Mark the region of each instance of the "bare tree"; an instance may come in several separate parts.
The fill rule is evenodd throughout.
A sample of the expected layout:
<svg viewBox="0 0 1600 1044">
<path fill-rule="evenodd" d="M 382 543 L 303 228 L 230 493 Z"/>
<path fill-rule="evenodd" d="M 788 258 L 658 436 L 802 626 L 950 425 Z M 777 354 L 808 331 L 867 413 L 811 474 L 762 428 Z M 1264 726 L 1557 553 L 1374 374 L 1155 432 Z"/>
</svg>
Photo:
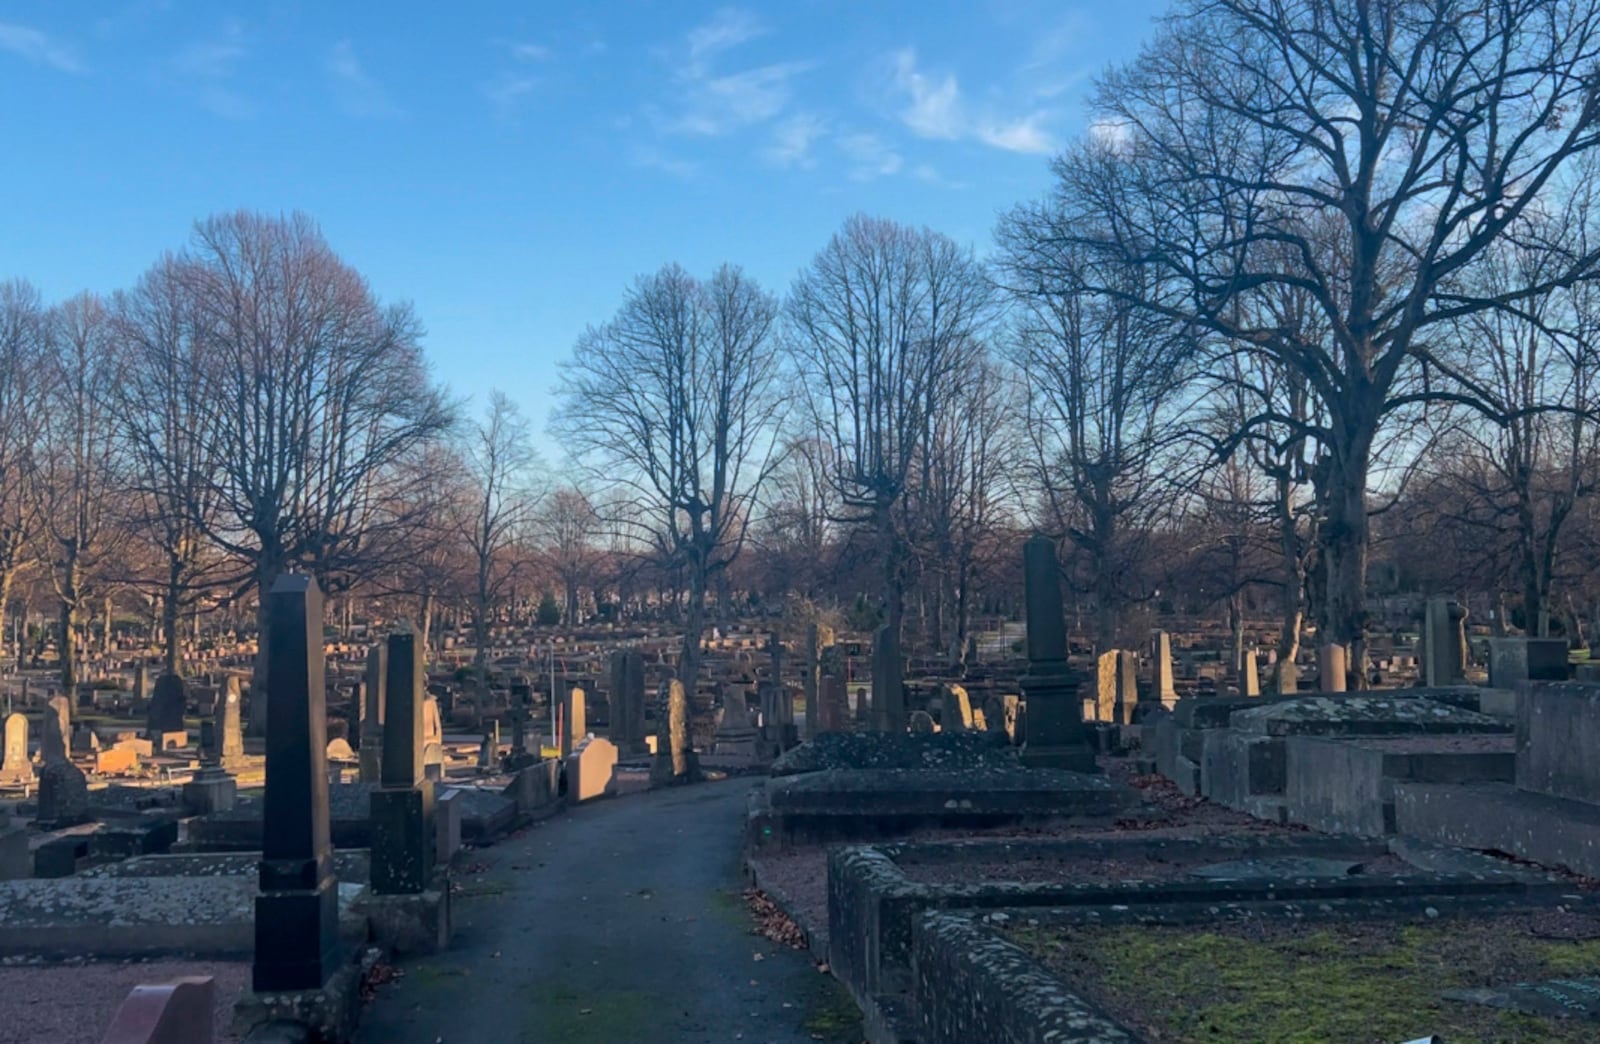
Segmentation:
<svg viewBox="0 0 1600 1044">
<path fill-rule="evenodd" d="M 46 313 L 36 289 L 23 281 L 0 282 L 0 632 L 8 615 L 13 585 L 19 572 L 29 560 L 32 544 L 41 523 L 41 489 L 38 479 L 38 457 L 43 419 L 44 354 L 46 347 Z M 0 640 L 0 659 L 6 644 Z"/>
<path fill-rule="evenodd" d="M 126 367 L 110 394 L 128 451 L 131 519 L 162 559 L 153 586 L 162 606 L 161 627 L 166 672 L 179 673 L 181 639 L 178 621 L 205 595 L 226 565 L 210 546 L 205 533 L 214 526 L 217 508 L 216 416 L 208 402 L 211 377 L 200 337 L 198 308 L 186 264 L 169 255 L 142 276 L 135 289 L 115 298 L 115 336 L 126 352 Z"/>
<path fill-rule="evenodd" d="M 1118 647 L 1123 609 L 1139 595 L 1130 586 L 1143 539 L 1179 487 L 1171 478 L 1174 445 L 1184 430 L 1196 344 L 1191 327 L 1161 310 L 1163 287 L 1150 268 L 1101 258 L 1060 238 L 1057 231 L 1072 219 L 1052 204 L 1020 207 L 1001 223 L 1002 272 L 1019 307 L 1015 311 L 1015 360 L 1027 388 L 1026 417 L 1035 485 L 1055 525 L 1087 560 L 1088 581 L 1098 614 L 1097 639 L 1101 650 Z"/>
<path fill-rule="evenodd" d="M 112 501 L 121 484 L 118 432 L 110 403 L 126 372 L 125 358 L 114 338 L 111 319 L 101 299 L 83 293 L 57 306 L 49 317 L 43 433 L 44 439 L 42 485 L 46 492 L 45 527 L 49 537 L 52 580 L 60 603 L 60 676 L 64 689 L 70 693 L 78 680 L 78 633 L 116 530 Z"/>
<path fill-rule="evenodd" d="M 673 264 L 635 282 L 613 320 L 586 331 L 563 370 L 557 422 L 570 450 L 617 490 L 623 513 L 614 520 L 650 547 L 665 568 L 684 568 L 689 589 L 680 679 L 693 692 L 699 661 L 708 586 L 739 554 L 746 536 L 752 499 L 772 469 L 779 416 L 778 359 L 770 342 L 778 302 L 735 266 L 724 266 L 703 282 Z"/>
<path fill-rule="evenodd" d="M 537 517 L 535 528 L 552 571 L 564 588 L 564 617 L 569 626 L 578 620 L 580 585 L 588 581 L 592 586 L 597 578 L 593 575 L 597 562 L 600 519 L 590 500 L 577 485 L 568 485 L 556 490 L 549 496 Z"/>
<path fill-rule="evenodd" d="M 459 502 L 459 533 L 470 553 L 473 569 L 470 602 L 476 649 L 474 663 L 479 701 L 487 697 L 491 617 L 517 576 L 516 544 L 529 521 L 537 499 L 533 471 L 538 462 L 527 423 L 517 406 L 501 391 L 492 392 L 483 417 L 468 429 L 461 440 L 460 450 L 466 481 L 465 497 Z"/>
<path fill-rule="evenodd" d="M 184 260 L 196 296 L 205 411 L 197 421 L 213 439 L 218 466 L 210 493 L 219 508 L 210 520 L 191 504 L 191 520 L 225 551 L 247 564 L 247 581 L 257 592 L 261 644 L 252 681 L 254 692 L 266 691 L 266 595 L 280 574 L 295 566 L 315 571 L 327 587 L 358 567 L 375 568 L 368 549 L 400 546 L 381 534 L 410 524 L 391 509 L 412 502 L 405 485 L 426 479 L 399 464 L 448 429 L 452 414 L 430 379 L 418 341 L 421 329 L 407 306 L 381 306 L 359 274 L 337 257 L 308 216 L 276 218 L 241 212 L 201 221 Z"/>
<path fill-rule="evenodd" d="M 867 522 L 881 543 L 885 624 L 896 635 L 902 632 L 911 557 L 905 501 L 919 447 L 928 437 L 935 417 L 950 402 L 977 353 L 981 333 L 991 311 L 992 291 L 984 270 L 971 253 L 940 234 L 858 215 L 851 218 L 795 281 L 787 307 L 792 350 L 805 383 L 813 423 L 830 450 L 829 477 L 848 520 Z M 879 726 L 893 730 L 906 725 L 902 692 L 873 693 Z"/>
<path fill-rule="evenodd" d="M 1600 101 L 1591 79 L 1600 37 L 1600 9 L 1585 0 L 1375 0 L 1354 4 L 1317 0 L 1185 0 L 1136 61 L 1103 77 L 1094 106 L 1098 138 L 1058 161 L 1059 200 L 1095 217 L 1064 234 L 1099 251 L 1153 266 L 1180 289 L 1164 307 L 1168 314 L 1272 355 L 1305 377 L 1325 417 L 1315 433 L 1323 449 L 1324 517 L 1318 531 L 1332 639 L 1352 643 L 1357 664 L 1364 658 L 1369 473 L 1375 440 L 1387 414 L 1425 397 L 1476 398 L 1434 334 L 1468 314 L 1514 304 L 1593 272 L 1595 256 L 1578 256 L 1531 284 L 1488 298 L 1450 285 L 1499 238 L 1518 235 L 1546 200 L 1565 191 L 1576 158 L 1595 146 Z M 1309 339 L 1266 322 L 1251 300 L 1280 286 L 1306 291 L 1328 334 Z M 1428 387 L 1407 387 L 1408 371 L 1419 368 L 1433 376 Z"/>
</svg>

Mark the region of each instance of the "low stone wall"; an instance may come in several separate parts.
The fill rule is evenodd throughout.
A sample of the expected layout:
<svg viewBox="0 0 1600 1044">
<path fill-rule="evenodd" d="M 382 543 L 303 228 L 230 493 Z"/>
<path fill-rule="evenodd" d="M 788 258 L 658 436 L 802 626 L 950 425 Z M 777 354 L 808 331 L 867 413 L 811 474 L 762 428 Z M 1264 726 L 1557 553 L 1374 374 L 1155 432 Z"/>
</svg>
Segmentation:
<svg viewBox="0 0 1600 1044">
<path fill-rule="evenodd" d="M 1380 739 L 1327 739 L 1308 737 L 1288 738 L 1285 800 L 1289 821 L 1329 832 L 1377 838 L 1395 832 L 1394 786 L 1398 782 L 1456 783 L 1473 782 L 1511 782 L 1515 769 L 1512 737 L 1487 737 L 1467 740 L 1457 737 L 1420 738 L 1400 741 Z"/>
<path fill-rule="evenodd" d="M 914 1009 L 918 1044 L 972 1044 L 979 1041 L 1004 1041 L 1008 1044 L 1138 1044 L 1139 1038 L 1096 1012 L 1024 951 L 979 926 L 972 918 L 931 911 L 918 917 L 913 935 Z"/>
<path fill-rule="evenodd" d="M 1408 846 L 1338 837 L 1219 836 L 1200 838 L 1160 839 L 979 841 L 844 847 L 830 853 L 828 868 L 829 959 L 832 969 L 870 1018 L 873 1009 L 911 992 L 912 924 L 928 910 L 1077 907 L 1146 909 L 1188 904 L 1204 910 L 1209 904 L 1249 902 L 1273 897 L 1279 900 L 1377 900 L 1396 895 L 1457 895 L 1514 896 L 1561 889 L 1564 883 L 1544 875 L 1511 871 L 1480 856 L 1414 844 Z M 982 881 L 969 884 L 932 884 L 916 881 L 905 869 L 916 864 L 991 866 L 1025 860 L 1104 860 L 1120 864 L 1132 860 L 1202 864 L 1246 861 L 1328 859 L 1358 862 L 1392 855 L 1411 865 L 1415 872 L 1327 877 L 1301 876 L 1292 864 L 1237 879 L 1224 876 L 1078 883 Z"/>
</svg>

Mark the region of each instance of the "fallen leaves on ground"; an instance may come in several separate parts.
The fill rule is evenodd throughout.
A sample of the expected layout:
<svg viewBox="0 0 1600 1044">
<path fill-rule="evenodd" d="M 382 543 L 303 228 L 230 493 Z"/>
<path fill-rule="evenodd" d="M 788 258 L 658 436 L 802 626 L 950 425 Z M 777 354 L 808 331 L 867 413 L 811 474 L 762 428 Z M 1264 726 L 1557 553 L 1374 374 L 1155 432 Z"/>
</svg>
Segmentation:
<svg viewBox="0 0 1600 1044">
<path fill-rule="evenodd" d="M 796 949 L 804 949 L 807 944 L 805 933 L 769 896 L 757 889 L 750 889 L 742 893 L 756 925 L 754 932 L 774 942 Z"/>
<path fill-rule="evenodd" d="M 393 965 L 383 961 L 378 961 L 368 971 L 361 982 L 360 995 L 363 1002 L 372 1001 L 375 997 L 379 986 L 398 980 L 404 976 L 404 972 Z"/>
</svg>

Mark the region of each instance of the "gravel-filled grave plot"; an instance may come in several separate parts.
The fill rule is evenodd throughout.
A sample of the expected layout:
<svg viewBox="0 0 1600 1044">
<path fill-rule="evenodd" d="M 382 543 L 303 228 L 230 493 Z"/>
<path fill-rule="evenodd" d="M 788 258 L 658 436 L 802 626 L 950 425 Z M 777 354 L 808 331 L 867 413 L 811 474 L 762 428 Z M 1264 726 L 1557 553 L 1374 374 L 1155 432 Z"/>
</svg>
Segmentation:
<svg viewBox="0 0 1600 1044">
<path fill-rule="evenodd" d="M 1554 908 L 1469 918 L 1430 916 L 1322 923 L 1291 918 L 1264 918 L 1198 925 L 1067 925 L 1020 918 L 1005 920 L 996 930 L 1045 966 L 1070 991 L 1152 1044 L 1203 1042 L 1392 1042 L 1437 1036 L 1448 1042 L 1593 1042 L 1600 1033 L 1600 916 Z"/>
<path fill-rule="evenodd" d="M 215 982 L 217 1044 L 231 1044 L 238 1039 L 231 1032 L 232 1007 L 249 988 L 250 966 L 248 962 L 157 960 L 117 962 L 108 961 L 49 965 L 7 963 L 0 967 L 0 1044 L 97 1044 L 128 994 L 135 986 L 161 984 L 183 976 L 211 976 Z"/>
</svg>

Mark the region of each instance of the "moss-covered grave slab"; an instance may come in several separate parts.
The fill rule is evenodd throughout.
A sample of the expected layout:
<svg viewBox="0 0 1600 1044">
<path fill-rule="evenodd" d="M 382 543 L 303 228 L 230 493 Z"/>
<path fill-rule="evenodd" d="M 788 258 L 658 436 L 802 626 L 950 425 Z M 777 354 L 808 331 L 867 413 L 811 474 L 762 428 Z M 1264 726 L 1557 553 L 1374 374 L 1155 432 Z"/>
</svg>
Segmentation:
<svg viewBox="0 0 1600 1044">
<path fill-rule="evenodd" d="M 1404 915 L 1448 902 L 1474 907 L 1548 901 L 1569 887 L 1560 879 L 1473 854 L 1430 845 L 1321 836 L 1275 837 L 1222 835 L 1202 838 L 1121 838 L 1101 840 L 997 840 L 845 847 L 830 852 L 828 872 L 829 955 L 831 966 L 865 1010 L 903 1008 L 912 986 L 912 925 L 926 910 L 1054 908 L 1083 908 L 1096 919 L 1115 918 L 1117 911 L 1169 911 L 1170 918 L 1203 917 L 1224 906 L 1296 903 L 1366 916 L 1379 912 Z"/>
<path fill-rule="evenodd" d="M 1169 1042 L 1257 1041 L 1296 1042 L 1416 1040 L 1434 1035 L 1448 1042 L 1587 1042 L 1600 1035 L 1600 986 L 1591 979 L 1600 963 L 1600 912 L 1591 901 L 1512 912 L 1439 907 L 1376 919 L 1325 920 L 1303 908 L 1229 908 L 1208 922 L 1186 924 L 1084 924 L 1080 910 L 1068 916 L 1002 911 L 968 923 L 968 930 L 993 948 L 996 938 L 1013 947 L 1011 982 L 1031 981 L 1033 992 L 1058 993 L 1123 1029 L 1131 1038 Z M 950 1022 L 941 982 L 918 980 L 917 1004 L 929 1008 L 925 1023 Z M 936 964 L 933 936 L 918 940 L 917 956 L 931 973 Z M 1013 1018 L 1037 1005 L 1002 985 Z M 928 1042 L 954 1039 L 929 1033 Z"/>
</svg>

